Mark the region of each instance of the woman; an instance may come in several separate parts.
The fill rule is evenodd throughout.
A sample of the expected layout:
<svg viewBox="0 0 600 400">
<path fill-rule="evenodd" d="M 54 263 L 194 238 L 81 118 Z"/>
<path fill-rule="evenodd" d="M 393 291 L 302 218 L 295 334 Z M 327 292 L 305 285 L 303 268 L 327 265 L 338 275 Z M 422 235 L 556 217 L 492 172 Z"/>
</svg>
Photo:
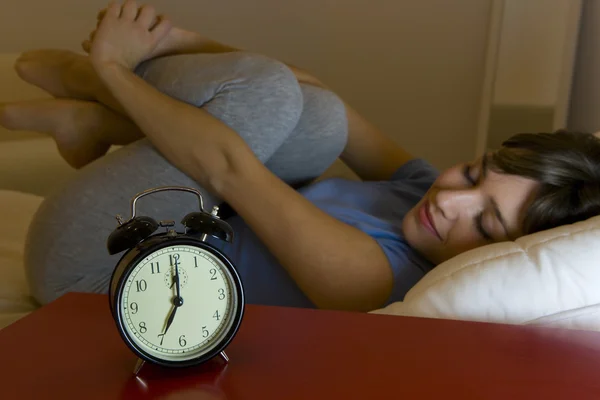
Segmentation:
<svg viewBox="0 0 600 400">
<path fill-rule="evenodd" d="M 74 181 L 44 202 L 35 218 L 28 237 L 26 262 L 33 293 L 42 304 L 68 291 L 105 292 L 116 258 L 106 255 L 104 241 L 115 226 L 113 216 L 127 210 L 129 199 L 137 192 L 167 183 L 205 189 L 208 207 L 225 200 L 239 215 L 229 219 L 237 234 L 237 242 L 225 249 L 240 270 L 249 303 L 370 311 L 400 299 L 433 266 L 467 250 L 496 241 L 511 240 L 522 235 L 587 218 L 600 212 L 600 141 L 591 135 L 562 133 L 547 135 L 517 135 L 495 154 L 451 168 L 440 175 L 424 160 L 414 159 L 348 107 L 310 75 L 264 57 L 239 52 L 172 27 L 166 19 L 157 19 L 153 9 L 127 1 L 123 6 L 111 5 L 101 17 L 91 42 L 84 43 L 89 59 L 62 52 L 34 52 L 23 56 L 17 67 L 22 77 L 59 97 L 75 98 L 3 106 L 2 124 L 13 129 L 37 130 L 52 133 L 64 158 L 75 167 L 85 166 Z M 145 214 L 173 219 L 175 213 L 185 214 L 193 207 L 177 196 L 147 201 Z M 340 156 L 364 181 L 331 180 L 309 184 Z M 121 150 L 102 156 L 111 144 L 126 144 Z"/>
</svg>

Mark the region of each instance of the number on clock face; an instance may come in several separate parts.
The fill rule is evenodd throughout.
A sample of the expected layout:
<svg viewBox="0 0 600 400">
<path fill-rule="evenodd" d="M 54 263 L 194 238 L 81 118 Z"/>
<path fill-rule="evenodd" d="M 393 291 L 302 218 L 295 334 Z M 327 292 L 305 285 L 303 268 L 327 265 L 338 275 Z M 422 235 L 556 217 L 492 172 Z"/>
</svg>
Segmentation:
<svg viewBox="0 0 600 400">
<path fill-rule="evenodd" d="M 209 350 L 227 330 L 231 323 L 237 300 L 232 290 L 229 272 L 218 258 L 200 248 L 186 245 L 177 245 L 161 249 L 149 255 L 136 265 L 126 279 L 121 299 L 121 310 L 124 327 L 132 340 L 147 353 L 163 359 L 181 360 L 195 358 Z"/>
</svg>

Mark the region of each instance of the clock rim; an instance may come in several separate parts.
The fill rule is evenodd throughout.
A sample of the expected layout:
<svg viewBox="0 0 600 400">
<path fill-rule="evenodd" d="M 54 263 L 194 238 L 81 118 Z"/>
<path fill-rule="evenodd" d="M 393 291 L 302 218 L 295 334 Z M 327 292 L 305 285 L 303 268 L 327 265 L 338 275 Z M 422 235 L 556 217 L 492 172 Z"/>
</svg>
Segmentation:
<svg viewBox="0 0 600 400">
<path fill-rule="evenodd" d="M 165 234 L 151 236 L 135 247 L 126 252 L 121 258 L 114 269 L 110 284 L 109 302 L 112 314 L 119 333 L 126 345 L 139 357 L 146 361 L 167 367 L 186 367 L 201 364 L 211 359 L 222 352 L 226 348 L 237 333 L 243 320 L 245 305 L 245 299 L 242 280 L 233 263 L 224 253 L 213 245 L 184 234 L 180 234 L 175 237 L 170 237 Z M 233 321 L 229 330 L 218 343 L 202 355 L 191 359 L 178 361 L 162 359 L 146 352 L 137 345 L 129 336 L 125 328 L 120 305 L 120 301 L 125 285 L 126 279 L 133 270 L 140 260 L 152 253 L 166 247 L 172 247 L 179 245 L 189 245 L 200 248 L 211 253 L 220 260 L 233 278 L 233 290 L 237 295 L 238 299 L 236 307 L 232 311 Z M 127 262 L 119 276 L 115 276 L 123 262 Z M 114 278 L 118 280 L 113 293 L 113 284 Z"/>
</svg>

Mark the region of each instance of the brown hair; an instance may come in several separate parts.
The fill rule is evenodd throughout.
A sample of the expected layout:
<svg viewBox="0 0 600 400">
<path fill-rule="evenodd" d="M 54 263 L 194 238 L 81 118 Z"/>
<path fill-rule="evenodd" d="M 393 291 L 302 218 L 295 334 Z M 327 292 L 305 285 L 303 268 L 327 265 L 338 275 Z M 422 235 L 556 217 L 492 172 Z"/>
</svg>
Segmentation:
<svg viewBox="0 0 600 400">
<path fill-rule="evenodd" d="M 571 132 L 562 130 L 554 133 L 523 133 L 515 135 L 503 143 L 501 149 L 491 155 L 489 160 L 490 168 L 502 173 L 517 175 L 536 180 L 540 185 L 527 211 L 523 224 L 523 233 L 529 234 L 567 224 L 578 222 L 600 214 L 600 139 L 589 133 Z"/>
</svg>

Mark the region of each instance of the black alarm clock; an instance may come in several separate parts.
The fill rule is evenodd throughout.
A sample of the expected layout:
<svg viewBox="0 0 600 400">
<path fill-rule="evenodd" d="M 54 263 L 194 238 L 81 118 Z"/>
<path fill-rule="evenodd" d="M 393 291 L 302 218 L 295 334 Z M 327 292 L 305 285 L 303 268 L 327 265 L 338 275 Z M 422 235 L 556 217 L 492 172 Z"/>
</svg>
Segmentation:
<svg viewBox="0 0 600 400">
<path fill-rule="evenodd" d="M 244 294 L 242 282 L 231 260 L 222 251 L 206 241 L 209 236 L 225 242 L 232 242 L 234 234 L 231 226 L 219 218 L 217 206 L 210 213 L 204 211 L 203 198 L 199 191 L 191 188 L 174 186 L 168 186 L 150 189 L 137 194 L 131 201 L 131 217 L 126 221 L 117 214 L 118 227 L 110 235 L 107 241 L 108 251 L 111 255 L 126 251 L 114 269 L 109 288 L 109 303 L 118 331 L 127 345 L 139 358 L 135 374 L 146 361 L 168 367 L 185 367 L 203 363 L 219 355 L 227 362 L 227 357 L 224 350 L 236 334 L 242 321 L 244 309 Z M 186 215 L 181 222 L 185 232 L 176 232 L 174 221 L 157 221 L 147 216 L 136 216 L 136 204 L 139 199 L 149 194 L 170 190 L 188 192 L 197 195 L 200 210 Z"/>
</svg>

